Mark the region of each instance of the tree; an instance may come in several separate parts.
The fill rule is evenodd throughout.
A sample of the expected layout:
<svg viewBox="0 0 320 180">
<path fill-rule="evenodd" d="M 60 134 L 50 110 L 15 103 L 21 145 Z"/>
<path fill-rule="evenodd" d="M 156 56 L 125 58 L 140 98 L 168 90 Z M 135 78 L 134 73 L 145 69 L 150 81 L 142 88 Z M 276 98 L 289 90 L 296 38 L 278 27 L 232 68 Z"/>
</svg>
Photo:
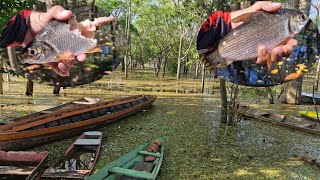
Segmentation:
<svg viewBox="0 0 320 180">
<path fill-rule="evenodd" d="M 284 89 L 281 100 L 282 103 L 291 104 L 300 104 L 302 87 L 303 79 L 303 75 L 296 80 L 291 81 L 287 83 L 284 85 Z M 310 10 L 311 0 L 292 0 L 287 3 L 296 9 L 298 9 L 302 10 L 306 13 L 309 13 Z"/>
</svg>

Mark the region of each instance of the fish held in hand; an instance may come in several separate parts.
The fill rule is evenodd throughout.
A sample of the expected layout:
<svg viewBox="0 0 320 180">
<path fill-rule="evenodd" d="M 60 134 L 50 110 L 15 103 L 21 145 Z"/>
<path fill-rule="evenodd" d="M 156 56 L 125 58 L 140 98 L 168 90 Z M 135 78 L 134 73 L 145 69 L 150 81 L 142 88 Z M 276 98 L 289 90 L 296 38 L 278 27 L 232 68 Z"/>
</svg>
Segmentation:
<svg viewBox="0 0 320 180">
<path fill-rule="evenodd" d="M 267 55 L 267 65 L 270 71 L 272 61 L 271 52 L 273 48 L 284 44 L 295 35 L 301 32 L 301 31 L 309 21 L 309 17 L 300 11 L 292 9 L 281 9 L 279 12 L 274 14 L 263 11 L 254 12 L 242 15 L 232 20 L 234 22 L 244 21 L 244 23 L 231 31 L 219 42 L 217 49 L 205 57 L 200 58 L 205 62 L 206 66 L 213 70 L 217 67 L 223 68 L 235 61 L 254 60 L 258 59 L 258 47 L 265 47 Z"/>
<path fill-rule="evenodd" d="M 44 64 L 48 63 L 62 61 L 60 60 L 74 59 L 75 56 L 85 53 L 101 52 L 101 49 L 97 48 L 95 49 L 97 42 L 94 38 L 88 38 L 82 35 L 80 30 L 76 26 L 76 29 L 71 30 L 70 27 L 71 22 L 69 19 L 69 23 L 61 22 L 56 20 L 52 20 L 36 35 L 34 40 L 26 46 L 18 56 L 21 63 L 36 64 Z M 74 23 L 74 20 L 71 21 Z"/>
</svg>

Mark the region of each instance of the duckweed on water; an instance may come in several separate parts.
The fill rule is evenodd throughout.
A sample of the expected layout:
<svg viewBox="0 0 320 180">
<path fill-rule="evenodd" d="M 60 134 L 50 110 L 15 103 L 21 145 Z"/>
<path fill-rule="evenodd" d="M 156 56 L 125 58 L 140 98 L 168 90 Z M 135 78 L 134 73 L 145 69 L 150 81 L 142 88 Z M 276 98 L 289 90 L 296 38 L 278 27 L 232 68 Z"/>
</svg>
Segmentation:
<svg viewBox="0 0 320 180">
<path fill-rule="evenodd" d="M 201 84 L 200 80 L 182 79 L 178 84 L 173 81 L 174 76 L 163 79 L 155 78 L 150 72 L 140 70 L 135 74 L 130 72 L 128 80 L 122 80 L 118 77 L 123 77 L 123 73 L 117 72 L 94 83 L 71 89 L 63 89 L 60 96 L 53 96 L 51 87 L 35 84 L 35 97 L 24 97 L 25 80 L 16 79 L 7 85 L 5 94 L 1 98 L 1 116 L 8 118 L 16 117 L 55 106 L 59 104 L 85 96 L 101 97 L 102 101 L 142 93 L 159 95 L 153 106 L 134 116 L 100 129 L 104 134 L 103 142 L 106 146 L 101 153 L 96 169 L 97 170 L 122 155 L 146 142 L 160 137 L 164 138 L 165 152 L 164 161 L 158 179 L 170 180 L 175 179 L 320 179 L 320 168 L 291 159 L 293 154 L 301 154 L 315 158 L 320 158 L 320 137 L 265 123 L 251 120 L 242 120 L 237 127 L 220 124 L 220 103 L 219 93 L 209 94 L 185 94 L 185 92 L 197 91 Z M 31 150 L 41 151 L 46 149 L 50 151 L 49 163 L 54 161 L 58 155 L 62 154 L 66 149 L 77 137 L 74 137 L 37 147 Z M 206 84 L 207 93 L 212 90 L 212 82 Z M 117 85 L 119 91 L 111 90 Z M 149 77 L 139 78 L 141 74 Z M 291 111 L 288 105 L 283 107 Z M 273 108 L 278 105 L 266 107 Z M 217 86 L 217 80 L 213 86 Z"/>
</svg>

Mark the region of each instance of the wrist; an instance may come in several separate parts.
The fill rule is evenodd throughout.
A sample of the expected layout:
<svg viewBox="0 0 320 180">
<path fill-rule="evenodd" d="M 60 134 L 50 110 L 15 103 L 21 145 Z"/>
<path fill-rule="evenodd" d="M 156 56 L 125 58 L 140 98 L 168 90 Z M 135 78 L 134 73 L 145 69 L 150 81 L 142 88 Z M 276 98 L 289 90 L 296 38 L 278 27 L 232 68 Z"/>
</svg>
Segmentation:
<svg viewBox="0 0 320 180">
<path fill-rule="evenodd" d="M 29 30 L 31 34 L 32 37 L 36 37 L 34 36 L 39 33 L 39 32 L 42 28 L 40 27 L 44 27 L 45 23 L 41 21 L 42 18 L 41 17 L 45 14 L 43 13 L 32 11 L 29 18 Z"/>
</svg>

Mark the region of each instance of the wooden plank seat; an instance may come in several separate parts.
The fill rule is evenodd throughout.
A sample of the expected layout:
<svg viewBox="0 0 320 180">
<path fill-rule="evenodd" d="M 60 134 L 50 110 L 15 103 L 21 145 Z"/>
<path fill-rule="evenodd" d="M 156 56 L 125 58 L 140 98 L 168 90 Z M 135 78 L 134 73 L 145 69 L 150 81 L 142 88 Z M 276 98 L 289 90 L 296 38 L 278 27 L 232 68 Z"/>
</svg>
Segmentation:
<svg viewBox="0 0 320 180">
<path fill-rule="evenodd" d="M 8 174 L 15 175 L 30 175 L 36 166 L 0 166 L 0 174 L 5 175 L 10 175 Z"/>
<path fill-rule="evenodd" d="M 101 132 L 97 131 L 87 131 L 89 132 L 84 132 L 84 135 L 87 136 L 99 137 L 103 134 Z"/>
<path fill-rule="evenodd" d="M 74 145 L 78 146 L 82 146 L 95 145 L 97 146 L 101 144 L 101 139 L 79 139 L 75 141 L 74 144 Z"/>
<path fill-rule="evenodd" d="M 114 167 L 110 169 L 109 172 L 123 175 L 133 177 L 145 179 L 154 179 L 154 175 L 153 174 L 148 172 L 140 171 L 129 169 L 122 168 L 118 167 Z"/>
<path fill-rule="evenodd" d="M 161 157 L 161 154 L 160 153 L 156 153 L 147 151 L 138 151 L 138 154 L 143 155 L 147 155 L 152 156 Z"/>
<path fill-rule="evenodd" d="M 74 170 L 70 171 L 64 170 L 65 171 L 60 170 L 60 171 L 58 170 L 53 173 L 50 173 L 50 172 L 46 170 L 41 176 L 43 178 L 51 178 L 55 179 L 64 178 L 79 179 L 83 178 L 83 176 L 87 174 L 90 171 L 88 170 Z"/>
<path fill-rule="evenodd" d="M 148 173 L 152 172 L 153 169 L 155 165 L 154 163 L 142 161 L 139 161 L 135 162 L 133 166 L 130 169 L 139 171 L 150 172 Z M 140 178 L 135 178 L 128 176 L 122 175 L 119 180 L 143 180 Z"/>
</svg>

